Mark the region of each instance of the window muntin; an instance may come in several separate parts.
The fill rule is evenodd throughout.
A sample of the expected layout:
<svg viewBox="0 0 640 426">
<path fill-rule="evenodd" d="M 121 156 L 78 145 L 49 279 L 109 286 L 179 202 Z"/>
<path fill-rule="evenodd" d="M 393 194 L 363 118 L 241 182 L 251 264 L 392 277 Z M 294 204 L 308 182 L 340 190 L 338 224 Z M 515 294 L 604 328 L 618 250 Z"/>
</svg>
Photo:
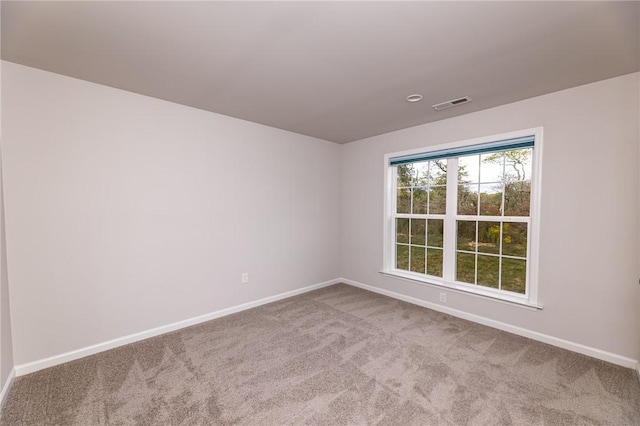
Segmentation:
<svg viewBox="0 0 640 426">
<path fill-rule="evenodd" d="M 387 207 L 391 214 L 391 233 L 394 243 L 386 245 L 385 252 L 392 251 L 392 256 L 385 255 L 385 271 L 409 278 L 529 304 L 536 304 L 537 292 L 535 281 L 537 260 L 533 249 L 538 246 L 531 241 L 536 223 L 533 219 L 532 191 L 539 176 L 539 160 L 536 156 L 541 151 L 541 129 L 534 129 L 530 135 L 515 135 L 521 143 L 512 147 L 503 147 L 499 136 L 492 140 L 485 138 L 484 144 L 468 143 L 469 149 L 462 143 L 450 148 L 402 156 L 387 156 L 391 178 L 392 205 Z M 448 150 L 456 155 L 447 155 Z"/>
</svg>

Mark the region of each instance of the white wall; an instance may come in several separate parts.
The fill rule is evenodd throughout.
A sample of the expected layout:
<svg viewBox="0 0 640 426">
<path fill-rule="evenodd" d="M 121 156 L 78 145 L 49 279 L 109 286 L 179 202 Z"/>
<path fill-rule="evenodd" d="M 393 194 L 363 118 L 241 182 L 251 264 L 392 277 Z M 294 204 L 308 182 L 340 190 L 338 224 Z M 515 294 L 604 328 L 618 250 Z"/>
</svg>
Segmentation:
<svg viewBox="0 0 640 426">
<path fill-rule="evenodd" d="M 339 277 L 340 149 L 339 145 L 6 62 L 2 63 L 2 110 L 8 262 L 15 363 L 23 364 L 145 330 Z M 250 273 L 250 284 L 240 285 L 241 272 Z"/>
<path fill-rule="evenodd" d="M 13 357 L 12 332 L 11 323 L 10 303 L 8 283 L 6 244 L 5 229 L 3 192 L 2 171 L 2 167 L 0 163 L 0 389 L 2 389 L 14 366 Z"/>
<path fill-rule="evenodd" d="M 639 182 L 639 74 L 635 73 L 487 110 L 354 142 L 344 146 L 342 152 L 342 277 L 436 303 L 441 289 L 381 275 L 383 255 L 383 154 L 392 152 L 473 138 L 540 126 L 544 127 L 539 299 L 545 307 L 539 312 L 459 293 L 447 292 L 447 305 L 453 308 L 633 359 L 638 359 L 638 288 Z"/>
<path fill-rule="evenodd" d="M 2 127 L 0 122 L 0 390 L 4 388 L 7 381 L 14 367 L 10 307 L 6 254 L 5 224 L 4 215 L 3 181 L 2 172 Z M 0 62 L 0 80 L 1 82 L 2 66 Z M 0 99 L 2 92 L 2 84 L 0 83 Z M 0 106 L 0 118 L 2 114 L 1 104 Z"/>
</svg>

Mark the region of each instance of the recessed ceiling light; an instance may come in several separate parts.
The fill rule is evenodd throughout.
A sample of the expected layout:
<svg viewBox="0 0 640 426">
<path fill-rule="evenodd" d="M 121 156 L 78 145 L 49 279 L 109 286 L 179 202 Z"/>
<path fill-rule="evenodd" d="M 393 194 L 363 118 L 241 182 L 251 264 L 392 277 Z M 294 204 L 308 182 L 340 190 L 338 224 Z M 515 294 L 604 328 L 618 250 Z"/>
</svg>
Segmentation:
<svg viewBox="0 0 640 426">
<path fill-rule="evenodd" d="M 421 101 L 423 98 L 423 96 L 419 94 L 413 94 L 406 97 L 406 101 L 409 102 L 413 103 Z"/>
</svg>

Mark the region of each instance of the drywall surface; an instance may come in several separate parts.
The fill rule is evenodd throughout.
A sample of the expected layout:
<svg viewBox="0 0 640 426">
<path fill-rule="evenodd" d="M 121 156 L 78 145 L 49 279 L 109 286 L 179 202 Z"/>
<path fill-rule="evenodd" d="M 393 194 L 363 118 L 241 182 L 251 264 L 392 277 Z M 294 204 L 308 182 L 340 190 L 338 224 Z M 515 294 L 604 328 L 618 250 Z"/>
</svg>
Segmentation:
<svg viewBox="0 0 640 426">
<path fill-rule="evenodd" d="M 5 229 L 2 166 L 2 127 L 0 122 L 0 389 L 3 389 L 11 373 L 14 366 L 13 359 L 13 351 L 11 321 L 10 302 L 8 284 Z M 0 82 L 2 73 L 2 65 L 0 62 Z M 0 83 L 0 99 L 2 92 L 2 86 Z M 0 106 L 0 118 L 2 114 L 1 104 Z"/>
<path fill-rule="evenodd" d="M 3 137 L 8 261 L 16 364 L 22 364 L 339 277 L 340 176 L 339 145 L 6 62 L 3 62 Z M 241 285 L 241 273 L 249 273 L 249 283 Z"/>
<path fill-rule="evenodd" d="M 3 184 L 1 174 L 1 165 L 0 168 L 0 389 L 4 385 L 14 366 L 13 357 L 13 351 L 10 304 L 7 267 L 7 256 L 6 245 L 4 212 L 3 189 Z"/>
<path fill-rule="evenodd" d="M 539 284 L 539 299 L 545 309 L 537 311 L 460 293 L 445 290 L 449 307 L 559 338 L 632 359 L 638 359 L 638 288 L 639 183 L 638 166 L 639 74 L 635 73 L 487 110 L 383 135 L 344 145 L 342 151 L 342 277 L 438 304 L 440 288 L 398 279 L 380 274 L 383 264 L 383 155 L 388 153 L 542 126 L 544 127 Z"/>
</svg>

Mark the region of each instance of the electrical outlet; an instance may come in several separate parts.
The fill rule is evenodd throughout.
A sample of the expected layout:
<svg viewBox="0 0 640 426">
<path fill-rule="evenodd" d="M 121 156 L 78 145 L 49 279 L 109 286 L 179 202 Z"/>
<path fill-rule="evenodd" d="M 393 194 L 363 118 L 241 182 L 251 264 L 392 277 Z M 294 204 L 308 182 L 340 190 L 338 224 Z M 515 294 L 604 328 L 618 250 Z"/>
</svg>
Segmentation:
<svg viewBox="0 0 640 426">
<path fill-rule="evenodd" d="M 439 299 L 440 303 L 446 304 L 446 293 L 442 292 L 441 292 L 439 296 Z"/>
<path fill-rule="evenodd" d="M 244 283 L 248 283 L 249 281 L 249 274 L 247 273 L 242 273 L 241 278 L 241 282 Z"/>
</svg>

